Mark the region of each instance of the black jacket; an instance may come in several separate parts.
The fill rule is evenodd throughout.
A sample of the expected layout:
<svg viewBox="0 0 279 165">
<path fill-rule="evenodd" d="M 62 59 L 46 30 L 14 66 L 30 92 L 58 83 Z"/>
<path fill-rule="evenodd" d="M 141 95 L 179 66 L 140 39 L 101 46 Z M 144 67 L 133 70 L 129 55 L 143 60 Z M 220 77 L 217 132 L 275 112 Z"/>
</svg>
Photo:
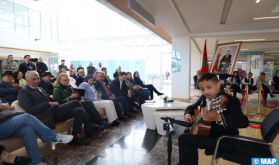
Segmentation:
<svg viewBox="0 0 279 165">
<path fill-rule="evenodd" d="M 27 70 L 27 66 L 29 69 L 29 66 L 32 66 L 34 68 L 31 70 L 36 70 L 36 68 L 34 64 L 30 62 L 29 63 L 26 67 L 26 63 L 23 63 L 19 65 L 18 71 L 22 72 L 23 76 L 23 79 L 25 79 L 25 74 L 27 71 L 31 71 L 29 70 L 31 69 Z"/>
<path fill-rule="evenodd" d="M 143 87 L 144 86 L 145 86 L 140 78 L 136 77 L 135 76 L 134 80 L 136 84 Z"/>
<path fill-rule="evenodd" d="M 91 69 L 89 65 L 87 68 L 87 75 L 91 73 L 92 76 L 94 71 L 95 72 L 96 71 L 95 67 L 91 66 L 93 67 Z"/>
<path fill-rule="evenodd" d="M 47 84 L 44 80 L 40 80 L 39 85 L 39 87 L 43 88 L 48 95 L 52 95 L 53 91 L 53 85 L 50 83 Z"/>
<path fill-rule="evenodd" d="M 77 69 L 77 73 L 79 69 L 85 70 L 84 69 L 83 67 L 78 67 Z"/>
<path fill-rule="evenodd" d="M 122 96 L 127 97 L 127 96 L 129 89 L 129 88 L 125 82 L 124 80 L 122 83 L 122 87 L 120 90 L 120 81 L 118 76 L 117 78 L 116 78 L 113 80 L 112 81 L 110 84 L 109 89 L 113 92 L 116 97 L 118 97 Z"/>
<path fill-rule="evenodd" d="M 238 86 L 239 85 L 241 84 L 240 78 L 238 77 L 232 77 L 231 81 L 234 82 L 235 80 L 234 79 L 236 78 L 236 82 Z"/>
<path fill-rule="evenodd" d="M 119 76 L 117 72 L 116 71 L 113 75 L 114 79 L 115 78 Z"/>
<path fill-rule="evenodd" d="M 84 78 L 80 77 L 79 75 L 76 79 L 76 85 L 78 86 L 82 83 L 84 82 Z"/>
<path fill-rule="evenodd" d="M 240 101 L 235 97 L 229 95 L 221 91 L 217 96 L 225 95 L 228 99 L 228 104 L 227 102 L 226 110 L 222 112 L 223 125 L 220 125 L 215 122 L 217 121 L 211 122 L 211 127 L 210 136 L 213 137 L 217 137 L 221 135 L 239 135 L 239 134 L 238 128 L 244 128 L 248 127 L 249 123 L 247 116 L 244 115 L 241 110 L 240 105 Z M 206 97 L 202 95 L 197 102 L 187 107 L 184 113 L 185 115 L 188 114 L 194 115 L 194 109 L 195 109 L 199 106 L 206 106 Z"/>
<path fill-rule="evenodd" d="M 223 68 L 225 69 L 229 67 L 231 62 L 231 57 L 233 56 L 229 54 L 228 56 L 226 55 L 223 56 L 220 62 L 220 69 Z M 225 62 L 225 64 L 222 64 L 222 62 Z"/>
<path fill-rule="evenodd" d="M 43 63 L 37 62 L 36 65 L 37 70 L 40 76 L 41 79 L 41 77 L 43 72 L 47 71 L 48 69 L 47 65 L 46 64 L 42 62 Z M 43 71 L 38 71 L 41 70 Z"/>
<path fill-rule="evenodd" d="M 194 87 L 195 89 L 199 89 L 197 82 L 198 80 L 198 75 L 194 75 L 196 76 L 193 76 L 194 83 Z"/>
</svg>

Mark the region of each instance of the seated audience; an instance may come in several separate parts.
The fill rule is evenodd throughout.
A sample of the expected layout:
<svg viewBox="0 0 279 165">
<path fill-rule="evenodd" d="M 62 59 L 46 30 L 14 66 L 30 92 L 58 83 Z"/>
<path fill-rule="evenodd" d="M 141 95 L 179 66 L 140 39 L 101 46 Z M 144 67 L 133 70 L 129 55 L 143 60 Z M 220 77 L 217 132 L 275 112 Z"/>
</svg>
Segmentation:
<svg viewBox="0 0 279 165">
<path fill-rule="evenodd" d="M 17 83 L 13 83 L 14 78 L 13 75 L 12 71 L 7 71 L 2 74 L 2 81 L 0 83 L 0 97 L 6 101 L 7 102 L 11 104 L 16 100 L 17 100 L 17 97 L 18 93 L 22 87 Z"/>
<path fill-rule="evenodd" d="M 200 77 L 200 75 L 201 71 L 199 70 L 197 70 L 196 73 L 197 74 L 193 77 L 194 81 L 194 89 L 199 89 L 197 82 L 199 77 Z"/>
<path fill-rule="evenodd" d="M 32 162 L 32 159 L 28 157 L 21 157 L 15 156 L 5 151 L 5 147 L 1 145 L 0 146 L 0 159 L 4 164 L 5 165 L 26 165 Z"/>
<path fill-rule="evenodd" d="M 13 55 L 8 55 L 8 57 L 5 61 L 4 59 L 2 63 L 2 68 L 3 72 L 7 71 L 11 71 L 13 72 L 17 70 L 18 68 L 18 66 L 16 62 L 14 61 L 13 60 Z"/>
<path fill-rule="evenodd" d="M 71 64 L 69 70 L 69 77 L 71 77 L 71 76 L 74 70 L 76 72 L 78 71 L 75 69 L 73 64 Z"/>
<path fill-rule="evenodd" d="M 43 88 L 38 87 L 39 81 L 39 74 L 35 71 L 28 71 L 26 74 L 27 85 L 19 92 L 18 96 L 18 100 L 20 105 L 24 110 L 26 112 L 34 116 L 51 129 L 56 129 L 55 123 L 62 122 L 74 118 L 73 127 L 72 131 L 73 139 L 69 144 L 72 145 L 88 145 L 91 143 L 79 140 L 77 134 L 82 134 L 82 125 L 84 122 L 84 132 L 87 137 L 92 137 L 92 133 L 96 131 L 91 124 L 87 118 L 86 113 L 79 101 L 75 100 L 74 101 L 70 101 L 62 105 L 55 101 L 45 92 Z"/>
<path fill-rule="evenodd" d="M 273 80 L 272 85 L 273 85 L 275 90 L 279 90 L 279 70 L 277 70 L 277 71 L 274 77 L 273 76 Z"/>
<path fill-rule="evenodd" d="M 97 78 L 97 72 L 93 72 L 93 76 L 96 80 Z"/>
<path fill-rule="evenodd" d="M 198 84 L 203 94 L 197 102 L 187 107 L 184 113 L 186 117 L 185 122 L 189 123 L 193 123 L 192 115 L 194 114 L 194 110 L 201 105 L 205 107 L 208 102 L 216 97 L 224 95 L 228 98 L 228 104 L 225 111 L 219 113 L 215 111 L 209 111 L 204 108 L 201 109 L 202 113 L 201 114 L 204 121 L 211 122 L 212 130 L 211 128 L 209 137 L 197 136 L 192 134 L 186 133 L 181 134 L 178 139 L 179 153 L 179 165 L 198 165 L 199 155 L 198 148 L 203 149 L 214 150 L 217 142 L 218 137 L 225 135 L 239 135 L 238 128 L 247 128 L 249 125 L 249 121 L 247 117 L 242 112 L 240 106 L 240 101 L 235 97 L 229 95 L 220 90 L 221 84 L 218 80 L 217 75 L 210 73 L 203 73 L 199 79 Z M 220 143 L 219 150 L 217 151 L 223 152 L 230 151 L 236 146 L 236 141 L 232 139 L 223 139 Z"/>
<path fill-rule="evenodd" d="M 31 164 L 46 165 L 42 161 L 40 154 L 40 150 L 37 141 L 37 136 L 41 139 L 43 143 L 51 142 L 53 146 L 54 145 L 60 143 L 69 143 L 73 139 L 73 135 L 63 135 L 54 133 L 52 129 L 51 129 L 46 126 L 34 116 L 27 114 L 23 114 L 12 117 L 0 124 L 0 129 L 1 131 L 0 136 L 0 140 L 8 138 L 23 138 L 24 140 L 25 148 L 28 155 L 32 160 Z M 9 163 L 14 163 L 10 161 L 14 161 L 18 164 L 22 164 L 26 161 L 30 162 L 30 159 L 19 157 L 12 160 L 13 157 L 10 155 Z M 11 110 L 15 109 L 13 106 L 0 105 L 0 117 L 3 110 Z M 24 164 L 29 164 L 28 162 Z M 2 155 L 1 158 L 3 161 Z M 0 151 L 1 153 L 1 148 Z"/>
<path fill-rule="evenodd" d="M 79 66 L 77 69 L 77 73 L 80 69 L 84 70 L 84 69 L 81 64 L 77 65 Z"/>
<path fill-rule="evenodd" d="M 121 69 L 119 68 L 117 68 L 114 74 L 113 73 L 114 78 L 118 77 L 120 75 Z"/>
<path fill-rule="evenodd" d="M 130 109 L 129 112 L 138 113 L 138 111 L 135 111 L 133 108 L 135 99 L 134 98 L 132 95 L 132 91 L 129 88 L 125 82 L 126 81 L 127 73 L 125 72 L 120 72 L 120 75 L 114 79 L 111 83 L 109 87 L 110 91 L 112 91 L 114 94 L 116 98 L 121 97 L 125 97 L 128 103 Z"/>
<path fill-rule="evenodd" d="M 131 72 L 127 72 L 127 81 L 128 79 L 131 83 L 139 88 L 143 89 L 143 90 L 148 97 L 149 99 L 149 90 L 147 88 L 143 88 L 137 84 L 135 82 L 132 78 L 132 76 Z"/>
<path fill-rule="evenodd" d="M 253 75 L 250 71 L 248 74 L 248 78 L 244 78 L 242 81 L 242 83 L 245 89 L 246 82 L 247 83 L 249 83 L 249 92 L 248 92 L 250 95 L 251 91 L 257 90 L 256 82 L 257 81 L 252 78 Z"/>
<path fill-rule="evenodd" d="M 19 80 L 19 84 L 22 88 L 23 87 L 27 84 L 26 83 L 25 79 L 22 78 L 23 76 L 21 72 L 20 71 L 16 71 L 13 73 L 14 79 L 14 80 L 18 79 Z"/>
<path fill-rule="evenodd" d="M 238 71 L 234 71 L 233 74 L 233 76 L 228 84 L 228 85 L 230 84 L 232 90 L 233 88 L 233 96 L 236 97 L 237 93 L 241 93 L 240 85 L 241 83 L 240 79 L 238 75 Z"/>
<path fill-rule="evenodd" d="M 143 84 L 142 79 L 141 81 L 140 76 L 138 72 L 136 72 L 138 71 L 134 72 L 134 79 L 135 83 L 136 83 L 142 87 L 148 88 L 148 89 L 150 92 L 151 99 L 152 101 L 154 97 L 153 96 L 153 92 L 157 93 L 158 96 L 162 95 L 165 93 L 161 93 L 158 91 L 157 90 L 152 84 Z"/>
<path fill-rule="evenodd" d="M 37 72 L 39 73 L 40 79 L 42 79 L 42 75 L 45 71 L 49 70 L 48 69 L 47 65 L 43 62 L 43 58 L 41 57 L 39 57 L 38 62 L 36 64 Z"/>
<path fill-rule="evenodd" d="M 102 94 L 101 99 L 106 100 L 112 100 L 114 104 L 116 111 L 120 120 L 124 120 L 128 117 L 135 118 L 135 116 L 129 113 L 129 109 L 127 101 L 125 97 L 118 97 L 116 98 L 114 94 L 108 88 L 107 84 L 103 82 L 105 78 L 105 73 L 103 72 L 98 72 L 97 79 L 93 84 L 94 84 L 95 88 L 102 92 Z M 120 103 L 121 103 L 123 107 L 124 113 L 124 115 L 122 115 L 122 109 L 119 104 Z"/>
<path fill-rule="evenodd" d="M 36 69 L 35 65 L 31 62 L 30 61 L 30 57 L 31 59 L 30 55 L 26 55 L 25 54 L 24 59 L 25 62 L 19 65 L 18 70 L 19 71 L 23 74 L 23 79 L 25 79 L 25 75 L 27 71 L 36 70 Z"/>
<path fill-rule="evenodd" d="M 113 101 L 109 100 L 101 100 L 102 92 L 98 92 L 93 84 L 95 80 L 95 78 L 90 74 L 85 77 L 85 82 L 81 83 L 79 87 L 80 89 L 84 89 L 85 91 L 85 95 L 81 97 L 83 100 L 88 101 L 92 101 L 97 109 L 100 108 L 104 108 L 105 110 L 107 119 L 109 124 L 113 126 L 117 126 L 120 124 L 116 121 L 117 117 L 116 111 L 114 106 Z"/>
<path fill-rule="evenodd" d="M 42 76 L 42 80 L 40 80 L 39 85 L 39 87 L 43 88 L 46 92 L 48 95 L 52 95 L 53 91 L 53 86 L 50 82 L 51 78 L 53 77 L 51 73 L 49 72 L 44 72 Z"/>
<path fill-rule="evenodd" d="M 74 89 L 70 86 L 69 85 L 69 78 L 67 74 L 61 73 L 63 74 L 60 74 L 54 84 L 53 97 L 53 99 L 57 101 L 60 105 L 62 105 L 73 100 L 81 101 L 81 98 L 79 93 L 74 91 Z M 92 102 L 93 101 L 82 101 L 81 104 L 85 110 L 89 113 L 90 117 L 89 117 L 93 123 L 99 124 L 101 126 L 108 126 L 109 124 L 104 120 L 102 118 Z"/>
<path fill-rule="evenodd" d="M 93 75 L 94 72 L 96 72 L 96 68 L 92 66 L 94 65 L 93 64 L 91 61 L 89 65 L 87 68 L 87 76 L 88 74 Z"/>
<path fill-rule="evenodd" d="M 59 65 L 59 71 L 63 70 L 62 69 L 63 67 L 66 71 L 70 71 L 69 70 L 65 64 L 65 60 L 63 58 L 61 61 L 61 65 Z"/>
<path fill-rule="evenodd" d="M 107 70 L 104 66 L 102 69 L 102 70 L 105 74 L 105 78 L 104 82 L 109 86 L 109 85 L 111 82 L 111 80 L 107 74 Z"/>
<path fill-rule="evenodd" d="M 127 72 L 127 77 L 125 81 L 126 84 L 132 92 L 133 95 L 139 98 L 140 107 L 141 109 L 141 105 L 145 102 L 143 101 L 150 102 L 156 102 L 154 101 L 149 100 L 149 95 L 147 95 L 143 89 L 144 88 L 139 87 L 135 85 L 130 81 L 131 77 L 131 73 L 129 72 Z M 149 92 L 147 88 L 148 94 Z"/>
<path fill-rule="evenodd" d="M 55 77 L 52 78 L 50 82 L 53 84 L 56 80 L 59 74 L 64 73 L 64 71 L 60 70 L 62 71 L 58 71 Z"/>
<path fill-rule="evenodd" d="M 268 77 L 265 76 L 265 72 L 262 71 L 260 75 L 261 76 L 259 76 L 255 78 L 257 83 L 257 87 L 258 89 L 260 88 L 259 83 L 262 83 L 262 87 L 264 95 L 265 101 L 267 98 L 268 93 L 270 93 L 270 97 L 276 97 L 272 94 L 271 85 L 270 87 Z"/>
<path fill-rule="evenodd" d="M 78 86 L 82 83 L 84 82 L 84 78 L 85 74 L 83 69 L 80 69 L 78 72 L 78 77 L 76 79 L 76 85 Z"/>
<path fill-rule="evenodd" d="M 77 78 L 76 73 L 77 73 L 76 70 L 72 70 L 71 73 L 70 77 L 74 78 L 75 80 Z"/>
</svg>

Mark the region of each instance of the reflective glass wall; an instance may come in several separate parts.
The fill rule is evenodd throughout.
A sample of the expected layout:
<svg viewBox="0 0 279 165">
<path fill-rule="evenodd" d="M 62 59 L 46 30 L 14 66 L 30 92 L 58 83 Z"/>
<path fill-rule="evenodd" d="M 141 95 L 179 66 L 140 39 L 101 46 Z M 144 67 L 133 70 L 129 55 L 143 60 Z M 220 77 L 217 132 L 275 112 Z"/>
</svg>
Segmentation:
<svg viewBox="0 0 279 165">
<path fill-rule="evenodd" d="M 93 66 L 97 66 L 98 62 L 102 62 L 103 66 L 108 67 L 108 73 L 111 78 L 117 67 L 121 67 L 122 71 L 131 71 L 129 72 L 139 71 L 141 78 L 148 83 L 171 83 L 170 79 L 172 76 L 166 80 L 166 71 L 170 72 L 171 64 L 171 44 L 162 39 L 152 32 L 136 22 L 128 18 L 122 13 L 116 10 L 107 7 L 94 0 L 79 0 L 78 2 L 73 0 L 59 0 L 58 9 L 58 19 L 59 61 L 65 59 L 67 65 L 74 64 L 76 69 L 80 63 L 85 68 L 90 65 L 88 64 L 93 61 Z"/>
</svg>

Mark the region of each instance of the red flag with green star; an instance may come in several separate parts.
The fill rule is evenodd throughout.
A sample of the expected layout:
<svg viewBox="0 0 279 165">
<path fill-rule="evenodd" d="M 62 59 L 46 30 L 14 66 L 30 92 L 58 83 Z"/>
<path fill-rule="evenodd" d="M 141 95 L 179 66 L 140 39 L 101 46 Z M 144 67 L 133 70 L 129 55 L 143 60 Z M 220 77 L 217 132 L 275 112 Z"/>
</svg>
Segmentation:
<svg viewBox="0 0 279 165">
<path fill-rule="evenodd" d="M 209 71 L 208 68 L 207 52 L 206 43 L 206 39 L 205 42 L 203 54 L 203 58 L 202 63 L 201 73 L 199 74 L 202 74 Z"/>
</svg>

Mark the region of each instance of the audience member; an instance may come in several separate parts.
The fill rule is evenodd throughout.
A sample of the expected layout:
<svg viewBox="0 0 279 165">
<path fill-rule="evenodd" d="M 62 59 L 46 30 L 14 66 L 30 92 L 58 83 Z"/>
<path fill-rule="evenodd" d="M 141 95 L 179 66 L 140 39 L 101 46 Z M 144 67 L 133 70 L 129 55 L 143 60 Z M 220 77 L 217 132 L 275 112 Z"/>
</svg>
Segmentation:
<svg viewBox="0 0 279 165">
<path fill-rule="evenodd" d="M 113 75 L 115 79 L 117 77 L 120 76 L 121 69 L 119 68 L 118 67 Z"/>
<path fill-rule="evenodd" d="M 134 102 L 135 101 L 131 91 L 125 82 L 126 81 L 127 73 L 125 72 L 121 72 L 119 76 L 114 79 L 111 83 L 109 87 L 110 91 L 112 91 L 116 97 L 116 98 L 121 97 L 127 98 L 126 99 L 127 101 L 130 109 L 129 112 L 138 113 L 138 111 L 133 110 Z"/>
<path fill-rule="evenodd" d="M 133 118 L 136 116 L 130 114 L 129 112 L 129 108 L 127 104 L 128 104 L 126 98 L 124 97 L 118 97 L 116 98 L 114 94 L 108 88 L 107 84 L 103 82 L 105 78 L 105 73 L 103 72 L 98 72 L 97 76 L 97 80 L 94 83 L 95 88 L 102 92 L 102 94 L 101 99 L 106 100 L 112 100 L 114 103 L 115 108 L 118 115 L 118 118 L 121 120 L 123 120 L 127 118 L 127 116 Z M 119 104 L 120 103 L 121 103 L 123 107 L 124 113 L 124 115 L 122 115 L 122 109 Z"/>
<path fill-rule="evenodd" d="M 73 64 L 71 64 L 69 70 L 69 77 L 71 77 L 73 71 L 77 72 L 77 70 L 75 69 Z"/>
<path fill-rule="evenodd" d="M 136 72 L 138 71 L 134 72 L 134 79 L 135 83 L 136 83 L 142 87 L 148 88 L 148 89 L 150 92 L 151 99 L 152 101 L 154 97 L 153 96 L 153 92 L 157 93 L 158 96 L 165 94 L 163 93 L 158 92 L 156 88 L 151 84 L 143 84 L 142 79 L 141 81 L 140 76 L 138 72 Z"/>
<path fill-rule="evenodd" d="M 19 84 L 22 88 L 23 87 L 27 84 L 26 83 L 25 79 L 21 78 L 23 77 L 23 74 L 19 71 L 15 71 L 13 74 L 13 75 L 15 82 L 17 78 L 18 80 Z"/>
<path fill-rule="evenodd" d="M 47 65 L 43 62 L 43 58 L 41 57 L 40 57 L 38 62 L 36 64 L 37 71 L 39 74 L 40 79 L 42 79 L 42 75 L 45 71 L 49 70 L 48 69 Z"/>
<path fill-rule="evenodd" d="M 96 80 L 97 78 L 97 72 L 95 72 L 97 71 L 93 72 L 93 76 Z"/>
<path fill-rule="evenodd" d="M 262 83 L 262 87 L 264 95 L 265 101 L 267 98 L 268 93 L 270 93 L 270 97 L 276 97 L 272 94 L 271 85 L 270 87 L 268 77 L 265 76 L 265 72 L 262 71 L 260 75 L 261 76 L 259 76 L 255 78 L 257 83 L 257 88 L 260 89 L 259 83 Z"/>
<path fill-rule="evenodd" d="M 36 70 L 36 69 L 35 65 L 31 62 L 30 61 L 30 55 L 26 55 L 25 54 L 24 59 L 25 62 L 19 65 L 18 71 L 20 71 L 23 75 L 23 79 L 25 79 L 25 74 L 27 71 Z"/>
<path fill-rule="evenodd" d="M 12 137 L 13 138 L 23 138 L 25 147 L 27 153 L 30 158 L 16 157 L 9 155 L 9 162 L 5 161 L 5 156 L 3 158 L 0 150 L 1 158 L 4 162 L 8 163 L 23 164 L 42 165 L 46 165 L 42 161 L 40 154 L 40 150 L 37 141 L 37 136 L 41 139 L 43 143 L 51 142 L 53 146 L 54 145 L 60 143 L 69 143 L 73 139 L 73 135 L 63 135 L 54 133 L 52 129 L 51 129 L 46 126 L 34 116 L 27 114 L 23 114 L 12 117 L 0 124 L 0 128 L 1 132 L 0 136 L 0 140 L 3 139 Z M 0 117 L 2 110 L 12 110 L 15 108 L 11 106 L 2 107 L 5 105 L 0 105 Z M 25 163 L 28 161 L 30 163 Z"/>
<path fill-rule="evenodd" d="M 240 85 L 241 83 L 238 73 L 239 73 L 238 71 L 234 71 L 233 74 L 233 76 L 229 83 L 231 87 L 232 90 L 233 88 L 233 96 L 236 97 L 237 93 L 241 93 Z"/>
<path fill-rule="evenodd" d="M 43 88 L 48 95 L 52 95 L 53 91 L 53 86 L 50 82 L 51 78 L 53 77 L 51 73 L 49 72 L 44 72 L 42 76 L 42 80 L 40 80 L 39 85 L 39 87 Z"/>
<path fill-rule="evenodd" d="M 103 63 L 99 62 L 97 67 L 95 67 L 95 68 L 97 72 L 101 72 L 102 70 L 102 64 Z"/>
<path fill-rule="evenodd" d="M 68 102 L 62 105 L 55 101 L 45 92 L 43 88 L 38 87 L 39 81 L 39 74 L 35 71 L 28 71 L 26 74 L 27 85 L 19 92 L 18 96 L 18 100 L 20 105 L 24 110 L 26 112 L 34 116 L 38 119 L 48 127 L 52 129 L 56 129 L 55 123 L 65 121 L 74 118 L 73 127 L 72 131 L 73 139 L 70 143 L 70 145 L 88 145 L 91 143 L 79 140 L 77 134 L 82 134 L 82 125 L 84 122 L 84 131 L 86 136 L 90 137 L 94 131 L 92 125 L 89 121 L 85 115 L 85 111 L 80 103 L 76 100 Z"/>
<path fill-rule="evenodd" d="M 79 66 L 77 69 L 77 73 L 80 69 L 84 70 L 84 69 L 81 64 L 77 65 Z"/>
<path fill-rule="evenodd" d="M 84 80 L 85 74 L 83 69 L 80 69 L 78 72 L 78 77 L 76 79 L 76 85 L 79 86 L 82 82 L 83 84 Z"/>
<path fill-rule="evenodd" d="M 94 72 L 96 72 L 96 68 L 92 66 L 94 65 L 93 64 L 91 61 L 89 65 L 87 68 L 87 76 L 88 74 L 93 75 Z"/>
<path fill-rule="evenodd" d="M 201 71 L 199 70 L 197 70 L 196 73 L 197 74 L 193 77 L 194 81 L 194 89 L 199 89 L 197 82 L 199 77 L 200 77 L 200 75 Z"/>
<path fill-rule="evenodd" d="M 62 68 L 61 72 L 62 70 L 62 73 L 67 73 L 66 69 L 64 68 Z"/>
<path fill-rule="evenodd" d="M 127 72 L 127 81 L 128 79 L 131 83 L 139 88 L 143 89 L 146 94 L 148 97 L 149 99 L 149 93 L 150 93 L 148 89 L 149 88 L 143 88 L 137 84 L 135 82 L 132 78 L 132 76 L 131 72 Z"/>
<path fill-rule="evenodd" d="M 65 64 L 65 60 L 63 58 L 61 61 L 61 65 L 59 65 L 59 71 L 63 70 L 61 69 L 64 68 L 65 68 L 66 71 L 70 71 L 69 70 Z"/>
<path fill-rule="evenodd" d="M 149 95 L 147 95 L 143 89 L 135 85 L 130 81 L 131 77 L 131 73 L 129 72 L 127 72 L 127 80 L 126 78 L 125 82 L 132 92 L 133 95 L 139 98 L 140 107 L 138 108 L 141 108 L 141 105 L 145 102 L 143 101 L 150 102 L 155 102 L 150 100 L 149 99 Z M 147 88 L 148 94 L 149 92 Z"/>
<path fill-rule="evenodd" d="M 61 105 L 62 105 L 70 101 L 75 100 L 81 101 L 80 93 L 74 91 L 74 89 L 70 86 L 69 85 L 69 77 L 67 76 L 68 75 L 63 73 L 61 74 L 60 74 L 54 84 L 53 98 Z M 108 126 L 109 124 L 103 120 L 99 113 L 96 109 L 94 105 L 91 101 L 85 101 L 81 102 L 81 104 L 86 111 L 90 114 L 91 118 L 89 116 L 88 119 L 90 118 L 92 122 L 93 122 L 100 125 L 100 126 Z M 99 131 L 98 132 L 102 131 L 103 129 L 100 127 L 101 130 L 97 129 L 95 129 Z"/>
<path fill-rule="evenodd" d="M 5 60 L 3 60 L 2 65 L 3 72 L 7 71 L 11 71 L 13 72 L 17 70 L 18 68 L 18 66 L 16 62 L 14 61 L 13 60 L 13 55 L 8 55 L 8 58 Z"/>
<path fill-rule="evenodd" d="M 104 66 L 102 69 L 102 70 L 105 74 L 105 78 L 104 82 L 109 86 L 109 85 L 111 82 L 111 80 L 107 74 L 107 70 Z"/>
<path fill-rule="evenodd" d="M 76 70 L 72 70 L 71 73 L 70 77 L 74 78 L 75 80 L 77 78 L 76 73 L 77 73 Z"/>
<path fill-rule="evenodd" d="M 166 79 L 167 81 L 169 76 L 170 78 L 170 74 L 167 69 L 166 74 Z"/>
<path fill-rule="evenodd" d="M 17 96 L 20 89 L 22 88 L 19 83 L 13 83 L 14 78 L 13 75 L 12 71 L 6 71 L 2 76 L 2 81 L 0 83 L 0 97 L 6 101 L 7 102 L 11 104 L 16 100 L 17 100 Z"/>
<path fill-rule="evenodd" d="M 90 74 L 85 77 L 85 81 L 81 84 L 80 84 L 79 88 L 85 90 L 85 95 L 83 96 L 82 97 L 83 100 L 88 101 L 92 101 L 97 109 L 100 108 L 104 108 L 105 110 L 107 119 L 109 124 L 113 126 L 117 126 L 120 124 L 116 121 L 117 117 L 116 111 L 114 106 L 113 101 L 109 100 L 101 100 L 102 92 L 98 92 L 93 84 L 95 80 L 95 78 Z"/>
<path fill-rule="evenodd" d="M 53 84 L 56 80 L 59 74 L 63 73 L 65 71 L 60 70 L 62 71 L 58 71 L 55 77 L 52 78 L 50 82 Z"/>
<path fill-rule="evenodd" d="M 250 95 L 251 91 L 257 90 L 256 82 L 257 81 L 252 78 L 253 75 L 250 71 L 248 74 L 248 78 L 244 78 L 242 81 L 243 86 L 245 87 L 246 83 L 249 83 L 249 93 Z"/>
<path fill-rule="evenodd" d="M 32 163 L 32 159 L 28 157 L 21 157 L 15 156 L 5 151 L 5 147 L 1 145 L 0 146 L 0 159 L 4 164 L 5 165 L 25 165 L 30 163 L 31 161 Z"/>
<path fill-rule="evenodd" d="M 272 85 L 273 85 L 275 90 L 279 90 L 279 70 L 277 70 L 277 71 L 274 77 L 273 76 L 273 80 Z"/>
</svg>

